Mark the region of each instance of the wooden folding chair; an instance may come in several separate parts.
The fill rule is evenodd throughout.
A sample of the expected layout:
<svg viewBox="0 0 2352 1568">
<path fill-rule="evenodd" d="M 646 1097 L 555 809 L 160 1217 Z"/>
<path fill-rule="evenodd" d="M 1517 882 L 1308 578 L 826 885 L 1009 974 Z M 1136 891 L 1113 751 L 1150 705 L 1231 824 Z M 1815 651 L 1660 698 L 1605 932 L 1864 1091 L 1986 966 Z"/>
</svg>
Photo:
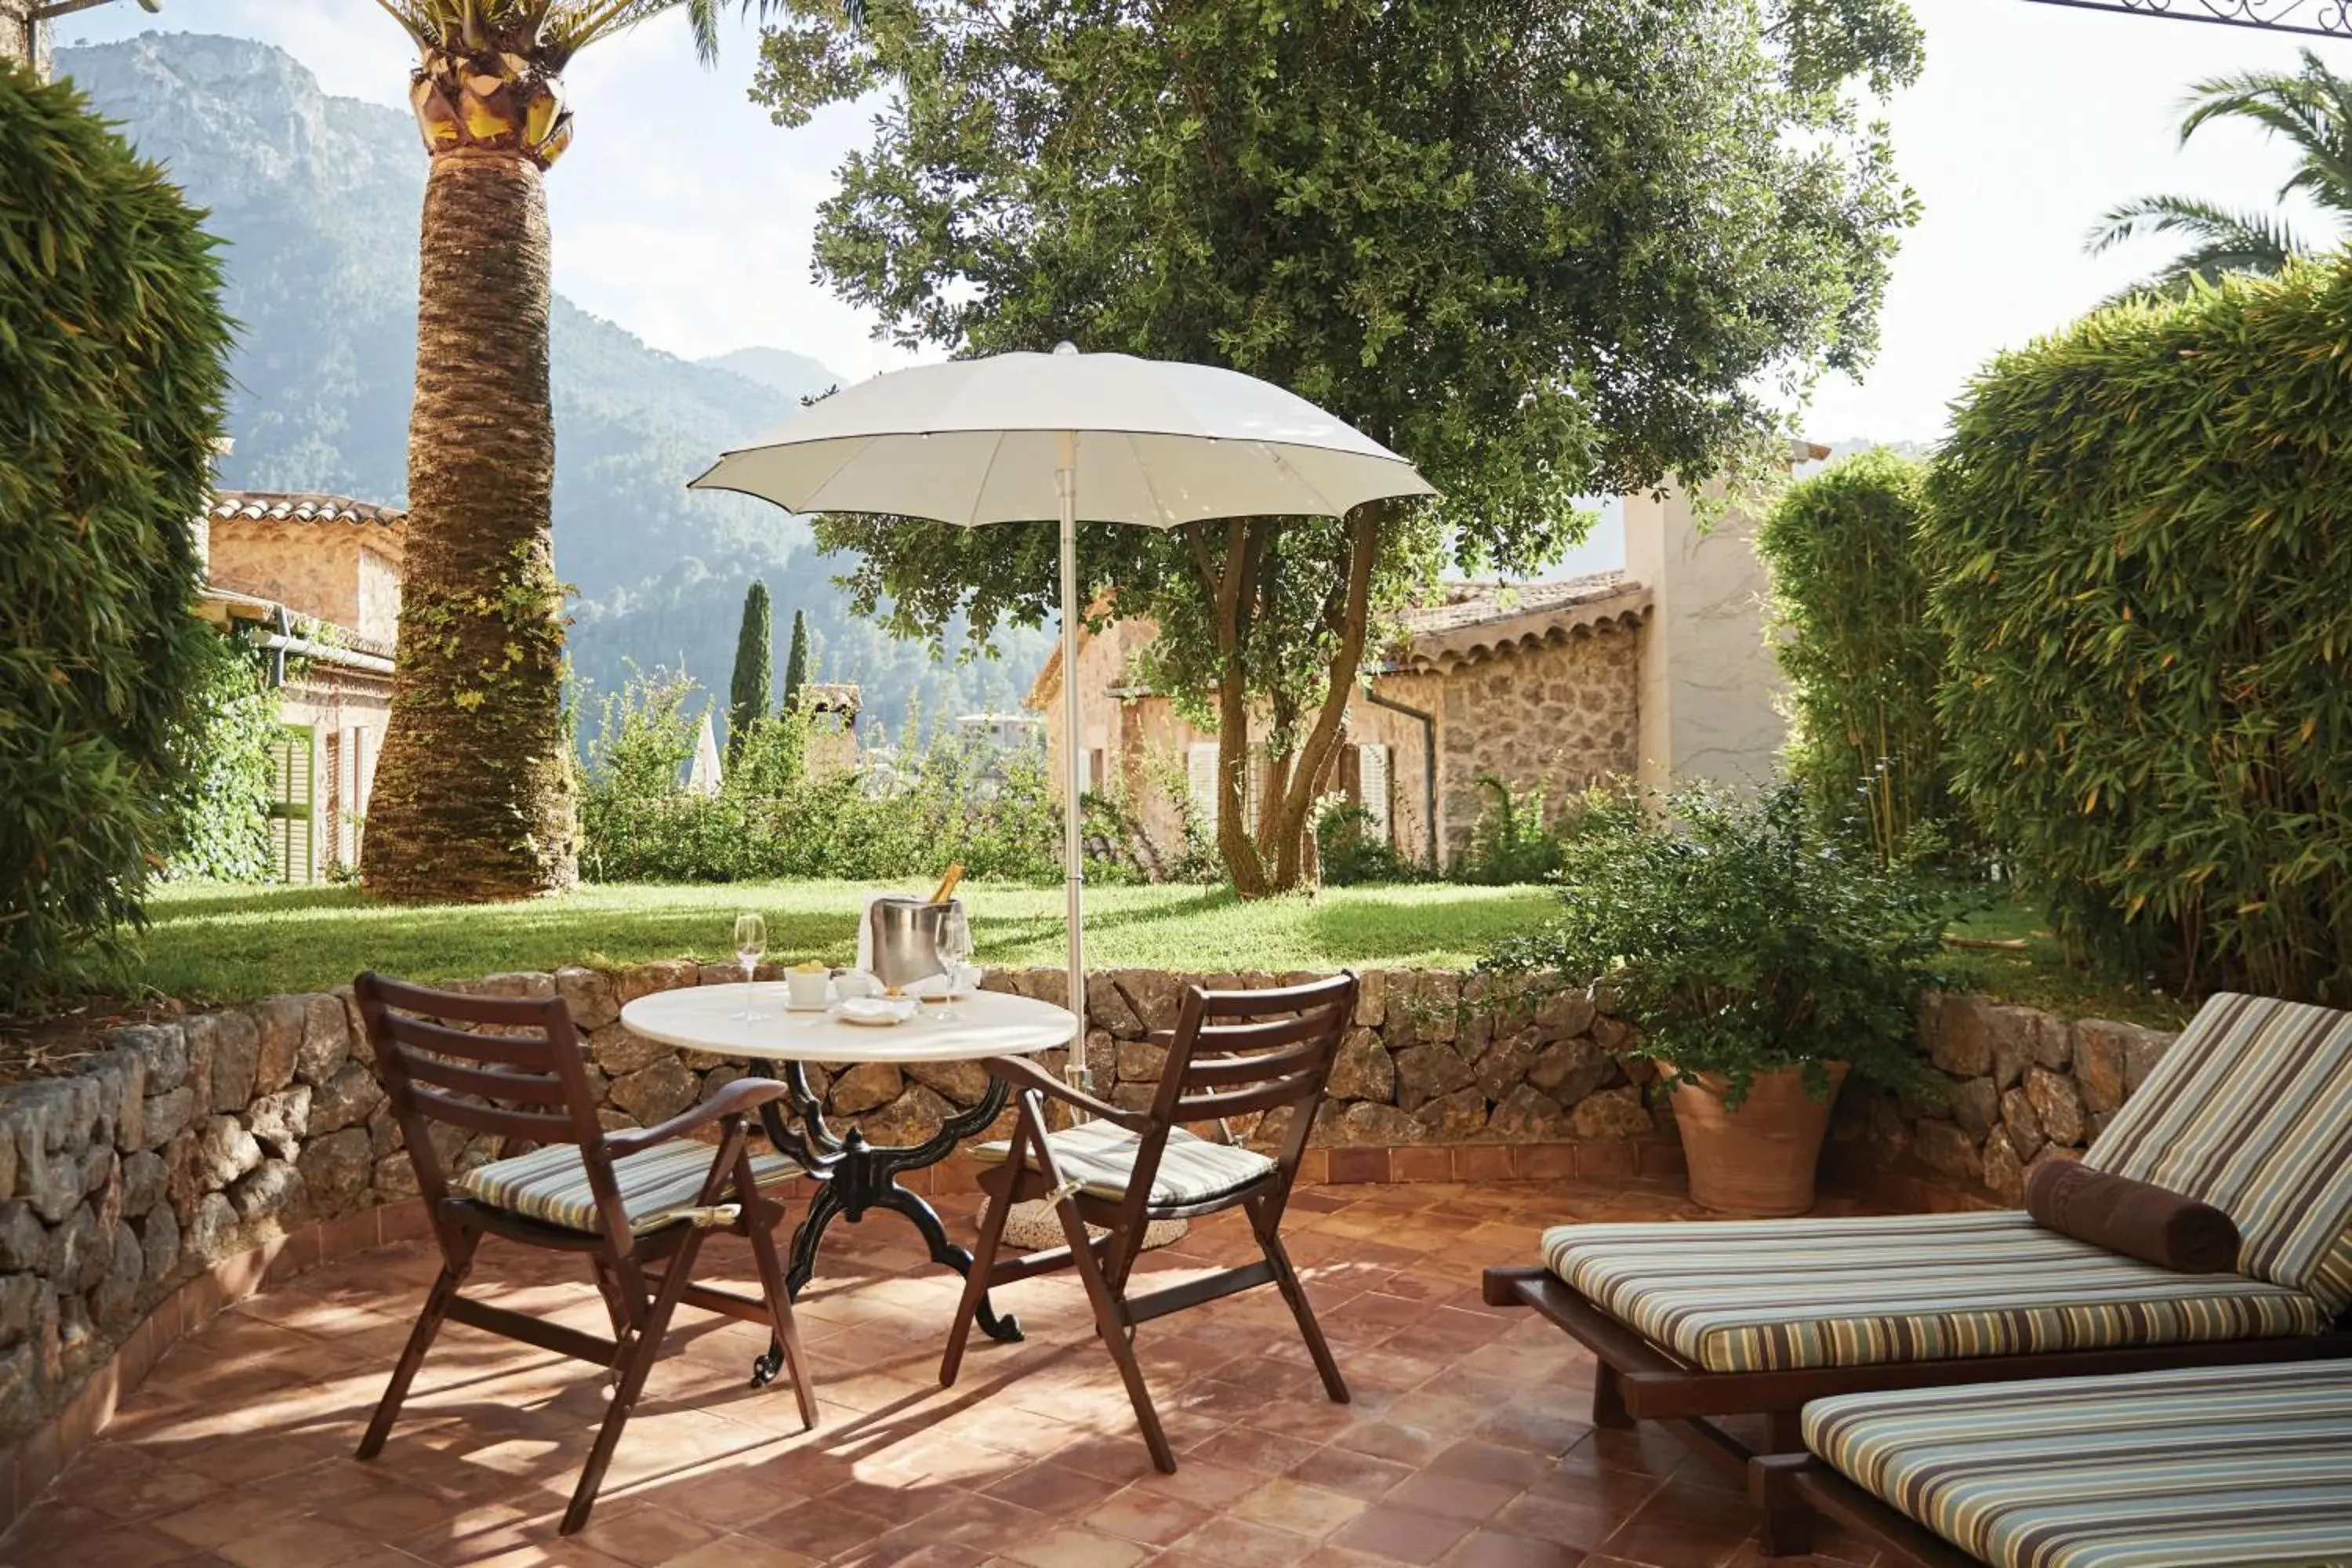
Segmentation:
<svg viewBox="0 0 2352 1568">
<path fill-rule="evenodd" d="M 1174 1031 L 1153 1037 L 1169 1048 L 1152 1106 L 1147 1112 L 1127 1111 L 1080 1092 L 1024 1058 L 992 1058 L 985 1065 L 1018 1090 L 1018 1117 L 1010 1142 L 976 1145 L 974 1154 L 999 1163 L 980 1177 L 990 1208 L 941 1366 L 942 1385 L 954 1384 L 977 1308 L 995 1287 L 1073 1266 L 1084 1284 L 1102 1337 L 1120 1373 L 1157 1468 L 1172 1474 L 1177 1465 L 1133 1352 L 1133 1332 L 1145 1321 L 1267 1283 L 1276 1284 L 1289 1307 L 1330 1398 L 1344 1405 L 1350 1397 L 1278 1236 L 1281 1218 L 1356 999 L 1357 978 L 1349 972 L 1326 981 L 1281 989 L 1216 994 L 1188 986 Z M 1262 1259 L 1143 1295 L 1129 1294 L 1129 1276 L 1150 1223 L 1203 1216 L 1238 1206 L 1245 1209 Z M 999 1260 L 1000 1246 L 1011 1205 L 1041 1198 L 1052 1202 L 1068 1241 L 1066 1246 Z M 1276 1156 L 1192 1134 L 1182 1126 L 1288 1110 Z M 1050 1098 L 1097 1119 L 1059 1131 L 1050 1131 L 1045 1110 Z M 1089 1241 L 1090 1224 L 1107 1234 Z"/>
<path fill-rule="evenodd" d="M 771 1079 L 737 1079 L 700 1104 L 653 1128 L 606 1132 L 600 1123 L 572 1019 L 562 999 L 469 997 L 397 983 L 363 973 L 354 984 L 360 1009 L 445 1262 L 358 1450 L 362 1461 L 379 1454 L 439 1326 L 449 1320 L 604 1366 L 614 1386 L 610 1405 L 560 1527 L 564 1534 L 582 1528 L 677 1307 L 682 1302 L 769 1327 L 785 1352 L 803 1426 L 814 1426 L 817 1412 L 772 1233 L 786 1213 L 761 1190 L 800 1174 L 800 1167 L 779 1155 L 754 1157 L 747 1150 L 745 1116 L 787 1091 Z M 460 1295 L 484 1235 L 587 1256 L 614 1327 L 609 1340 Z M 765 1300 L 695 1285 L 689 1277 L 707 1232 L 727 1228 L 750 1239 Z M 497 1161 L 451 1176 L 444 1168 L 435 1124 L 499 1138 Z M 716 1148 L 685 1135 L 716 1125 Z M 469 1033 L 441 1021 L 479 1026 L 497 1032 Z"/>
</svg>

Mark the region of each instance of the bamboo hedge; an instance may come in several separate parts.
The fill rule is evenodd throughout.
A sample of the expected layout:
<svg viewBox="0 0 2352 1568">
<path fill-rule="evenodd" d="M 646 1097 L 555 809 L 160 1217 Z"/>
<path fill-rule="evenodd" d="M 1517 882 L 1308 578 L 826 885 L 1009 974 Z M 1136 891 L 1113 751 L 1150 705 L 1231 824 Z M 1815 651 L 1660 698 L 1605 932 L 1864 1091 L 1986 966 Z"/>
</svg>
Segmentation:
<svg viewBox="0 0 2352 1568">
<path fill-rule="evenodd" d="M 1853 456 L 1787 489 L 1758 531 L 1758 549 L 1771 571 L 1777 658 L 1791 683 L 1791 772 L 1802 783 L 1816 813 L 1831 829 L 1858 828 L 1885 861 L 1902 858 L 1927 832 L 1950 844 L 1958 815 L 1935 702 L 1945 663 L 1945 637 L 1927 617 L 1930 579 L 1919 557 L 1916 532 L 1925 505 L 1926 464 L 1883 449 Z"/>
<path fill-rule="evenodd" d="M 191 612 L 199 563 L 191 529 L 206 502 L 214 446 L 222 426 L 230 327 L 220 308 L 218 259 L 195 212 L 65 84 L 45 84 L 19 67 L 0 61 L 0 1009 L 25 1005 L 79 983 L 80 967 L 140 915 L 142 889 L 173 847 L 198 735 L 206 628 Z"/>
<path fill-rule="evenodd" d="M 2078 951 L 2189 992 L 2228 987 L 2345 1005 L 2352 999 L 2352 265 L 2304 265 L 2275 279 L 2238 279 L 2175 305 L 2118 305 L 1993 363 L 1956 406 L 1953 436 L 1933 468 L 1920 540 L 1933 576 L 1932 617 L 1950 644 L 1939 709 L 1958 788 L 2031 880 L 2050 892 L 2053 920 Z"/>
</svg>

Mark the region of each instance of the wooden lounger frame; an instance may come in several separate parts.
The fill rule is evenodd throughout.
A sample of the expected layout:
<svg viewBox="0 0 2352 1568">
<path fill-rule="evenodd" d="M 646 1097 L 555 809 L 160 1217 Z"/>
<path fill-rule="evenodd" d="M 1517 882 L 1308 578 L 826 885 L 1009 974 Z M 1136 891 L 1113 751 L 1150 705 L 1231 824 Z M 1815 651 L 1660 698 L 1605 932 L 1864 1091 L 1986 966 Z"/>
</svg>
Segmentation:
<svg viewBox="0 0 2352 1568">
<path fill-rule="evenodd" d="M 1761 1454 L 1801 1456 L 1800 1412 L 1811 1400 L 1844 1394 L 2056 1377 L 2105 1375 L 2200 1366 L 2252 1364 L 2352 1356 L 2352 1332 L 2342 1320 L 2321 1335 L 2219 1341 L 1748 1373 L 1709 1372 L 1685 1363 L 1605 1311 L 1544 1267 L 1492 1267 L 1483 1273 L 1483 1298 L 1489 1306 L 1529 1306 L 1593 1352 L 1597 1363 L 1591 1418 L 1596 1426 L 1626 1430 L 1645 1420 L 1671 1429 L 1689 1447 L 1738 1479 L 1751 1479 L 1750 1462 Z M 1783 1487 L 1768 1509 L 1761 1542 L 1768 1556 L 1809 1551 L 1812 1511 L 1798 1489 Z M 1767 1428 L 1764 1449 L 1751 1449 L 1717 1418 L 1761 1415 Z M 1949 1555 L 1916 1559 L 1936 1568 L 1971 1560 Z"/>
<path fill-rule="evenodd" d="M 1769 1520 L 1797 1518 L 1809 1521 L 1816 1512 L 1837 1521 L 1893 1558 L 1887 1568 L 1983 1568 L 1979 1559 L 1948 1542 L 1853 1482 L 1827 1463 L 1809 1454 L 1790 1453 L 1756 1457 L 1750 1463 L 1748 1479 L 1749 1496 Z"/>
</svg>

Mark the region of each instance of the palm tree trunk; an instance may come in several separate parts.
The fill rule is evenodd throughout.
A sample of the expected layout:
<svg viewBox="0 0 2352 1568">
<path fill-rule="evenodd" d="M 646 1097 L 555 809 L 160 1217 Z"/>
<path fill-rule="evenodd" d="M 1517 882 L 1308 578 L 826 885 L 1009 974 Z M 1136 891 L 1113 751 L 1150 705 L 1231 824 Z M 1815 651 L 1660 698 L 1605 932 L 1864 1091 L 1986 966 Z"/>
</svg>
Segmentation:
<svg viewBox="0 0 2352 1568">
<path fill-rule="evenodd" d="M 409 517 L 400 631 L 390 725 L 363 835 L 362 877 L 369 889 L 398 900 L 480 901 L 569 889 L 578 878 L 572 767 L 560 705 L 564 616 L 552 560 L 553 430 L 549 383 L 550 238 L 541 172 L 524 154 L 468 148 L 441 153 L 431 163 L 423 213 L 417 376 L 410 434 Z"/>
</svg>

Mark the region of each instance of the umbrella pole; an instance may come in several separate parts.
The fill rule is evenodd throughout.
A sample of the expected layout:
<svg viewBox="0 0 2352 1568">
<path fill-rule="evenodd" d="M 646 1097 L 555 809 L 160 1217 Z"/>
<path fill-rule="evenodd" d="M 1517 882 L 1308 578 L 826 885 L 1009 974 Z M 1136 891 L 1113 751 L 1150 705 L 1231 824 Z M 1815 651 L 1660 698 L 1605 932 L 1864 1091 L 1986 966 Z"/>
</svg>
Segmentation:
<svg viewBox="0 0 2352 1568">
<path fill-rule="evenodd" d="M 1067 1058 L 1067 1080 L 1083 1091 L 1091 1092 L 1091 1076 L 1086 1060 L 1087 1017 L 1083 947 L 1083 847 L 1081 833 L 1082 755 L 1077 657 L 1077 584 L 1076 499 L 1076 431 L 1061 434 L 1056 484 L 1060 502 L 1059 540 L 1060 613 L 1065 779 L 1064 816 L 1068 1005 L 1078 1021 Z"/>
</svg>

